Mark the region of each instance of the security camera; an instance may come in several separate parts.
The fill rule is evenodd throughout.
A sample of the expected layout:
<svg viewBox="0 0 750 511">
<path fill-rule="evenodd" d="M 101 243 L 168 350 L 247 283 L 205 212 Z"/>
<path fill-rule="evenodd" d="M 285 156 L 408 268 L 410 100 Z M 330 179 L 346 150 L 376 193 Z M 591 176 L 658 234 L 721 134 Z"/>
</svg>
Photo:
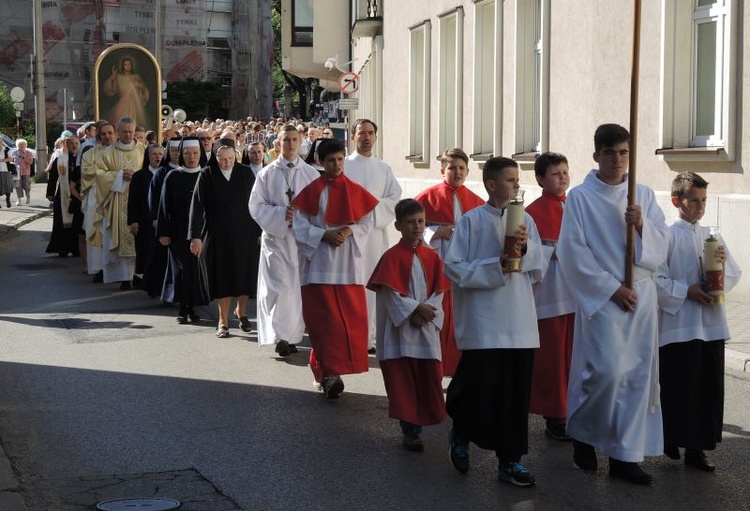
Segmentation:
<svg viewBox="0 0 750 511">
<path fill-rule="evenodd" d="M 323 65 L 326 69 L 326 71 L 333 71 L 333 68 L 336 67 L 336 57 L 328 57 Z"/>
</svg>

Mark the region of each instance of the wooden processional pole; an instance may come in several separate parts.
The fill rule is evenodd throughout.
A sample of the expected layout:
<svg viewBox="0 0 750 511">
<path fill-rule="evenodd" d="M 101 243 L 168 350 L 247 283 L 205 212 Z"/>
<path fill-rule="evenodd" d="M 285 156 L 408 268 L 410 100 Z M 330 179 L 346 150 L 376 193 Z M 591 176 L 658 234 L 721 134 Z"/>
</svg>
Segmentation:
<svg viewBox="0 0 750 511">
<path fill-rule="evenodd" d="M 635 0 L 632 52 L 631 81 L 630 114 L 630 131 L 628 183 L 628 206 L 636 204 L 636 175 L 637 141 L 638 106 L 639 86 L 640 36 L 641 12 L 641 0 Z M 625 286 L 631 289 L 633 288 L 633 271 L 635 251 L 635 226 L 630 223 L 627 227 L 627 240 L 625 264 Z"/>
</svg>

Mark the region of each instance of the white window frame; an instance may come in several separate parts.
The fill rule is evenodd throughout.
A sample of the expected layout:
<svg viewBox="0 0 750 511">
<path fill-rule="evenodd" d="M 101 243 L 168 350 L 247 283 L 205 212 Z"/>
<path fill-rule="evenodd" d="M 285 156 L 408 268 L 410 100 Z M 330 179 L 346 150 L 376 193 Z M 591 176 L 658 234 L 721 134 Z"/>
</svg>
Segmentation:
<svg viewBox="0 0 750 511">
<path fill-rule="evenodd" d="M 503 46 L 502 35 L 503 3 L 492 0 L 476 2 L 474 10 L 474 58 L 473 125 L 472 160 L 480 162 L 486 161 L 490 156 L 502 154 L 502 64 Z"/>
<path fill-rule="evenodd" d="M 430 93 L 431 89 L 430 78 L 431 46 L 431 23 L 428 19 L 423 22 L 410 28 L 410 62 L 409 115 L 409 155 L 405 158 L 415 164 L 427 164 L 429 151 L 430 102 Z"/>
<path fill-rule="evenodd" d="M 549 136 L 549 22 L 550 0 L 518 0 L 516 4 L 516 67 L 515 100 L 515 131 L 514 158 L 521 160 L 529 159 L 532 163 L 536 156 L 547 149 Z"/>
<path fill-rule="evenodd" d="M 439 69 L 438 148 L 439 152 L 452 148 L 462 146 L 463 136 L 463 29 L 464 14 L 463 8 L 459 7 L 451 11 L 439 16 L 439 32 L 440 36 L 439 57 Z"/>
<path fill-rule="evenodd" d="M 736 0 L 719 0 L 708 6 L 698 6 L 698 0 L 663 0 L 662 83 L 662 99 L 661 148 L 656 151 L 667 161 L 735 161 L 736 90 L 735 81 L 737 62 L 736 37 L 737 16 Z M 716 22 L 716 38 L 714 128 L 713 133 L 699 136 L 696 131 L 698 101 L 697 96 L 697 78 L 698 56 L 697 28 L 701 23 Z"/>
</svg>

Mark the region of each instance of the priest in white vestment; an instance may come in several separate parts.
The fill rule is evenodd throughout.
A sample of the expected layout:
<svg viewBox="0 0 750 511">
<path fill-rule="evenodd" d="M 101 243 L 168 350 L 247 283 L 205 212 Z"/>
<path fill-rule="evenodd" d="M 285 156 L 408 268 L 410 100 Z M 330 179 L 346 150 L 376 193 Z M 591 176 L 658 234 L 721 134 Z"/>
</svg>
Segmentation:
<svg viewBox="0 0 750 511">
<path fill-rule="evenodd" d="M 102 282 L 103 265 L 102 260 L 102 213 L 97 209 L 99 204 L 104 200 L 104 195 L 97 183 L 97 174 L 98 162 L 106 148 L 113 144 L 116 138 L 115 127 L 106 121 L 98 123 L 96 136 L 99 144 L 80 149 L 81 159 L 81 172 L 82 178 L 81 193 L 83 197 L 82 204 L 82 209 L 84 216 L 84 227 L 86 240 L 87 262 L 87 270 L 89 274 L 94 274 L 94 282 Z"/>
<path fill-rule="evenodd" d="M 102 262 L 104 283 L 121 282 L 121 289 L 129 289 L 133 276 L 135 261 L 135 241 L 127 222 L 127 206 L 130 180 L 136 171 L 141 168 L 145 147 L 134 139 L 136 123 L 132 118 L 124 117 L 118 123 L 118 140 L 102 152 L 94 164 L 96 175 L 96 184 L 102 199 L 97 208 L 102 216 Z"/>
<path fill-rule="evenodd" d="M 357 150 L 346 158 L 346 174 L 348 178 L 359 184 L 380 201 L 374 211 L 374 229 L 369 236 L 364 251 L 366 277 L 371 274 L 381 257 L 390 246 L 387 231 L 395 219 L 395 206 L 401 198 L 402 190 L 389 165 L 373 155 L 373 147 L 377 139 L 377 126 L 372 120 L 360 119 L 354 122 L 351 133 Z M 376 295 L 374 291 L 366 290 L 368 317 L 368 339 L 370 348 L 374 346 L 376 331 L 375 311 L 376 307 Z"/>
</svg>

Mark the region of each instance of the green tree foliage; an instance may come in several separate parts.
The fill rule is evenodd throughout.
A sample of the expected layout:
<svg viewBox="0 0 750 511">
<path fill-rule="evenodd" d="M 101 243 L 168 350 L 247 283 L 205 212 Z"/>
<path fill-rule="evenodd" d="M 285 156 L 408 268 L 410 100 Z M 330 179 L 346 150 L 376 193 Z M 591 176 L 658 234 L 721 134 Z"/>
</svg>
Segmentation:
<svg viewBox="0 0 750 511">
<path fill-rule="evenodd" d="M 201 119 L 205 117 L 214 118 L 224 118 L 227 111 L 225 105 L 226 93 L 219 83 L 189 79 L 184 82 L 172 82 L 167 84 L 167 98 L 164 102 L 174 109 L 181 108 L 187 113 L 188 119 Z"/>
<path fill-rule="evenodd" d="M 4 86 L 0 86 L 0 126 L 10 126 L 15 124 L 16 117 L 15 114 L 14 104 L 8 90 Z"/>
</svg>

